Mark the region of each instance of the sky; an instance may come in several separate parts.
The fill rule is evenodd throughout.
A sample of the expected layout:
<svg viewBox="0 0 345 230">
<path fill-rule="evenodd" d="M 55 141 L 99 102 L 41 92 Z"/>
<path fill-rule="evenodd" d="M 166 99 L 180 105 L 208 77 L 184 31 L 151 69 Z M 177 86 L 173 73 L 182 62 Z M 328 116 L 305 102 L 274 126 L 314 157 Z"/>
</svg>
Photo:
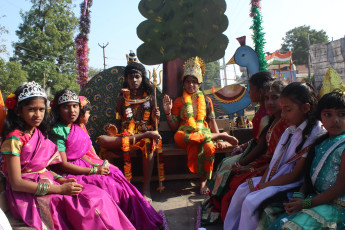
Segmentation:
<svg viewBox="0 0 345 230">
<path fill-rule="evenodd" d="M 131 50 L 135 51 L 143 42 L 136 36 L 136 28 L 145 19 L 138 10 L 139 0 L 93 0 L 93 5 L 91 8 L 91 30 L 89 36 L 89 46 L 90 50 L 89 59 L 89 66 L 96 68 L 103 69 L 103 50 L 99 45 L 103 46 L 109 43 L 105 49 L 106 63 L 107 68 L 114 66 L 122 66 L 126 65 L 126 60 L 125 55 Z M 287 31 L 303 25 L 310 25 L 312 29 L 325 30 L 330 40 L 337 40 L 345 36 L 344 24 L 344 18 L 345 0 L 330 0 L 326 1 L 318 0 L 261 0 L 261 11 L 263 19 L 263 30 L 266 42 L 265 49 L 266 52 L 273 52 L 280 49 L 284 37 Z M 225 14 L 228 18 L 230 24 L 224 34 L 229 38 L 229 43 L 225 53 L 225 60 L 227 62 L 232 57 L 239 45 L 236 38 L 242 36 L 247 36 L 247 45 L 254 47 L 251 37 L 253 32 L 250 28 L 253 19 L 249 17 L 250 5 L 250 0 L 226 0 L 227 6 Z M 29 0 L 0 0 L 0 16 L 5 16 L 0 19 L 0 25 L 4 25 L 10 33 L 4 36 L 6 46 L 10 52 L 10 56 L 13 55 L 12 43 L 18 41 L 18 37 L 14 34 L 22 22 L 19 12 L 30 10 L 31 4 Z M 79 4 L 84 1 L 78 1 L 72 0 L 76 6 L 74 12 L 79 19 L 80 13 Z M 228 78 L 233 78 L 235 73 L 233 66 L 227 66 L 227 72 Z M 163 69 L 161 65 L 156 66 L 145 66 L 150 69 L 155 68 Z M 3 58 L 7 59 L 10 57 L 2 56 Z M 238 75 L 238 68 L 236 68 Z"/>
</svg>

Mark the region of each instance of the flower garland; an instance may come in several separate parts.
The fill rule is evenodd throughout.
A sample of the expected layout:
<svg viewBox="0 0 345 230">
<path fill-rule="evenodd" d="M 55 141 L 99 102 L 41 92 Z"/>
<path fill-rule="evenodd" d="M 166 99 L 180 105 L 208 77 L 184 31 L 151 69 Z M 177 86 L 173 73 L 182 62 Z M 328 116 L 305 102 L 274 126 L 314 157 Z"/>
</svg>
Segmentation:
<svg viewBox="0 0 345 230">
<path fill-rule="evenodd" d="M 75 40 L 76 50 L 77 68 L 78 74 L 77 79 L 76 79 L 81 88 L 85 86 L 88 81 L 88 72 L 89 74 L 88 61 L 89 61 L 88 56 L 89 51 L 88 44 L 88 37 L 87 37 L 90 31 L 90 13 L 89 9 L 92 5 L 92 0 L 84 0 L 80 5 L 81 10 L 81 14 L 79 26 L 80 32 L 77 36 Z"/>
<path fill-rule="evenodd" d="M 125 131 L 125 132 L 122 133 L 122 146 L 121 148 L 124 154 L 124 174 L 127 180 L 131 180 L 132 178 L 131 165 L 130 152 L 130 148 L 129 137 L 131 134 Z"/>
<path fill-rule="evenodd" d="M 160 175 L 159 173 L 160 178 L 159 176 L 159 181 L 165 181 L 165 177 L 164 164 L 162 153 L 163 153 L 162 145 L 162 141 L 161 139 L 158 143 L 157 150 L 157 157 L 159 157 L 159 169 Z M 164 187 L 163 188 L 164 190 Z"/>
<path fill-rule="evenodd" d="M 127 89 L 123 89 L 120 91 L 122 91 L 125 101 L 125 114 L 124 119 L 129 123 L 127 129 L 124 129 L 124 131 L 122 134 L 122 150 L 124 153 L 124 173 L 127 180 L 130 180 L 132 177 L 131 166 L 130 151 L 129 136 L 134 135 L 135 131 L 135 124 L 134 117 L 131 100 L 130 97 L 130 91 Z M 150 109 L 150 103 L 151 102 L 148 101 L 144 102 L 144 109 L 143 122 L 144 124 L 149 120 L 151 112 Z M 147 97 L 147 93 L 145 92 L 144 91 L 143 98 Z"/>
<path fill-rule="evenodd" d="M 255 50 L 259 58 L 260 71 L 267 71 L 267 63 L 265 59 L 264 48 L 265 42 L 266 44 L 264 37 L 265 33 L 261 31 L 263 30 L 262 25 L 262 17 L 260 11 L 261 7 L 260 6 L 260 0 L 251 0 L 251 10 L 250 15 L 253 19 L 253 25 L 249 28 L 253 29 L 253 35 L 252 37 L 255 44 Z"/>
<path fill-rule="evenodd" d="M 197 104 L 198 102 L 197 109 L 196 121 L 194 117 L 193 106 L 191 97 L 192 96 L 185 91 L 183 93 L 183 98 L 186 105 L 187 117 L 187 121 L 189 126 L 193 127 L 196 131 L 200 131 L 204 127 L 203 122 L 206 115 L 206 104 L 204 94 L 200 91 L 197 92 Z"/>
<path fill-rule="evenodd" d="M 121 90 L 124 96 L 125 100 L 125 118 L 129 123 L 127 129 L 124 130 L 126 131 L 132 135 L 134 134 L 135 123 L 134 120 L 133 112 L 131 106 L 131 104 L 126 101 L 126 99 L 130 99 L 130 91 L 127 89 L 123 89 Z"/>
</svg>

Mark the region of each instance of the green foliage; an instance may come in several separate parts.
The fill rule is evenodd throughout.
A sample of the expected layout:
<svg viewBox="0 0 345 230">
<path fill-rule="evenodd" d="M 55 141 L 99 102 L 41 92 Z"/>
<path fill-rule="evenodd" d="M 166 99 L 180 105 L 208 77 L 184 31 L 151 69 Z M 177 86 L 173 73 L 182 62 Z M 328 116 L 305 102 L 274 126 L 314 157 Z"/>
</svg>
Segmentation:
<svg viewBox="0 0 345 230">
<path fill-rule="evenodd" d="M 31 64 L 36 61 L 46 61 L 56 65 L 56 69 L 65 74 L 70 74 L 75 73 L 75 59 L 74 34 L 78 21 L 72 10 L 73 5 L 71 0 L 57 0 L 53 1 L 43 0 L 31 0 L 32 6 L 28 12 L 21 12 L 23 23 L 19 25 L 19 29 L 15 32 L 20 40 L 14 44 L 14 56 L 11 60 L 17 60 L 21 62 L 25 68 L 29 69 Z"/>
<path fill-rule="evenodd" d="M 216 87 L 220 86 L 220 65 L 219 61 L 214 61 L 216 62 L 211 62 L 206 64 L 206 69 L 204 77 L 202 86 L 203 90 L 207 90 L 211 89 L 212 86 Z"/>
<path fill-rule="evenodd" d="M 137 35 L 144 42 L 137 50 L 137 55 L 141 62 L 148 65 L 152 65 L 166 62 L 180 58 L 185 60 L 193 56 L 199 56 L 207 62 L 211 62 L 219 59 L 223 57 L 228 43 L 228 38 L 222 33 L 228 28 L 228 20 L 224 13 L 226 9 L 226 4 L 225 0 L 188 0 L 172 1 L 150 0 L 141 0 L 139 4 L 139 11 L 147 20 L 142 22 L 137 28 Z"/>
<path fill-rule="evenodd" d="M 7 62 L 6 64 L 4 60 L 0 58 L 0 88 L 2 92 L 3 96 L 5 100 L 9 94 L 15 92 L 16 88 L 23 84 L 25 82 L 27 82 L 28 77 L 28 73 L 24 70 L 22 68 L 21 63 L 17 62 Z"/>
<path fill-rule="evenodd" d="M 103 69 L 99 68 L 89 67 L 89 80 L 90 80 L 99 73 L 103 71 Z"/>
<path fill-rule="evenodd" d="M 28 70 L 29 74 L 29 81 L 34 81 L 42 85 L 46 88 L 49 93 L 54 95 L 58 91 L 67 88 L 75 90 L 77 92 L 79 92 L 80 88 L 78 84 L 76 83 L 75 78 L 75 74 L 66 74 L 56 71 L 57 66 L 47 61 L 35 61 L 30 65 L 30 69 Z"/>
<path fill-rule="evenodd" d="M 292 58 L 295 64 L 301 65 L 303 64 L 307 64 L 308 60 L 308 33 L 309 35 L 310 45 L 319 43 L 328 42 L 328 37 L 325 31 L 323 30 L 318 31 L 309 27 L 311 26 L 302 25 L 304 26 L 297 27 L 293 29 L 288 31 L 283 39 L 282 50 L 289 51 L 287 50 L 292 50 Z"/>
<path fill-rule="evenodd" d="M 263 32 L 262 23 L 262 17 L 259 9 L 256 5 L 252 7 L 253 19 L 253 24 L 250 29 L 253 29 L 253 33 L 252 37 L 255 44 L 255 50 L 258 56 L 259 60 L 260 71 L 267 71 L 267 63 L 265 59 L 264 48 L 265 42 L 266 44 L 264 37 L 265 33 Z"/>
</svg>

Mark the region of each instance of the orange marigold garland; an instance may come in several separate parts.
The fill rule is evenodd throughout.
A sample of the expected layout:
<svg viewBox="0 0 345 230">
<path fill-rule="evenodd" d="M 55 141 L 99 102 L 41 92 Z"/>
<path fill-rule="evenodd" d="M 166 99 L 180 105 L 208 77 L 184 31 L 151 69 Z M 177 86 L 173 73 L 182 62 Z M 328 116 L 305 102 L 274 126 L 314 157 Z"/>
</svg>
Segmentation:
<svg viewBox="0 0 345 230">
<path fill-rule="evenodd" d="M 186 105 L 186 109 L 188 118 L 188 125 L 192 127 L 197 131 L 201 131 L 202 128 L 204 128 L 203 122 L 206 115 L 206 104 L 204 94 L 200 91 L 197 92 L 197 103 L 198 101 L 197 110 L 196 120 L 195 122 L 193 107 L 191 96 L 191 95 L 184 91 L 183 94 L 184 101 Z"/>
<path fill-rule="evenodd" d="M 125 176 L 129 181 L 132 177 L 131 166 L 130 151 L 129 135 L 134 135 L 136 128 L 133 111 L 132 106 L 132 104 L 137 104 L 132 102 L 130 98 L 130 91 L 127 89 L 123 89 L 121 90 L 125 99 L 125 111 L 124 118 L 128 123 L 128 128 L 123 130 L 125 131 L 122 133 L 122 150 L 124 153 L 124 172 Z M 148 100 L 143 103 L 144 109 L 144 113 L 142 123 L 146 124 L 149 119 L 151 114 L 150 107 L 150 103 Z M 147 93 L 145 92 L 144 91 L 143 98 L 147 98 Z M 164 173 L 163 176 L 164 178 Z"/>
<path fill-rule="evenodd" d="M 159 181 L 165 181 L 165 177 L 164 164 L 162 153 L 163 153 L 162 144 L 162 140 L 160 140 L 157 147 L 157 157 L 159 157 L 159 168 L 160 174 L 159 174 L 160 176 Z"/>
<path fill-rule="evenodd" d="M 131 180 L 132 178 L 131 166 L 130 151 L 130 146 L 129 139 L 130 133 L 126 131 L 122 133 L 122 146 L 121 148 L 124 154 L 124 173 L 127 180 Z"/>
</svg>

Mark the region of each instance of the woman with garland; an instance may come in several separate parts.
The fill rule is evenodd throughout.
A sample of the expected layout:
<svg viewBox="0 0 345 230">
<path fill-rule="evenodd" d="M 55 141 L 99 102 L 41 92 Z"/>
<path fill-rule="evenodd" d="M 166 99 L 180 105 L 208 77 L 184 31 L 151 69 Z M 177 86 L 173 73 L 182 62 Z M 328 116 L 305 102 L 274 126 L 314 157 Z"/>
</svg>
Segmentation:
<svg viewBox="0 0 345 230">
<path fill-rule="evenodd" d="M 207 190 L 206 184 L 207 179 L 211 179 L 215 155 L 216 148 L 222 149 L 227 147 L 227 143 L 221 141 L 221 139 L 228 142 L 234 146 L 238 144 L 237 139 L 225 133 L 219 133 L 218 127 L 216 123 L 215 118 L 212 101 L 209 97 L 205 97 L 203 93 L 199 90 L 205 72 L 206 66 L 202 59 L 198 57 L 193 57 L 184 63 L 184 69 L 182 78 L 184 91 L 183 96 L 178 98 L 173 103 L 171 98 L 167 95 L 164 96 L 163 101 L 164 110 L 168 121 L 169 126 L 173 131 L 177 131 L 174 137 L 176 143 L 179 147 L 187 149 L 188 161 L 188 167 L 191 172 L 200 175 L 200 194 L 206 194 Z M 212 142 L 217 140 L 217 145 Z"/>
<path fill-rule="evenodd" d="M 110 124 L 108 131 L 108 136 L 104 135 L 99 137 L 96 142 L 104 149 L 112 151 L 117 151 L 121 148 L 124 152 L 125 170 L 125 175 L 128 180 L 132 178 L 129 152 L 132 150 L 136 150 L 140 149 L 143 155 L 143 170 L 144 180 L 142 192 L 145 198 L 151 202 L 150 185 L 151 177 L 154 163 L 153 152 L 161 142 L 161 137 L 156 130 L 155 124 L 159 122 L 160 113 L 158 108 L 154 108 L 153 88 L 149 83 L 146 73 L 145 67 L 141 64 L 136 62 L 130 62 L 125 68 L 125 79 L 122 91 L 119 95 L 116 101 L 115 116 L 116 114 L 115 126 Z M 109 130 L 117 130 L 111 134 Z M 121 134 L 116 134 L 119 129 Z"/>
</svg>

